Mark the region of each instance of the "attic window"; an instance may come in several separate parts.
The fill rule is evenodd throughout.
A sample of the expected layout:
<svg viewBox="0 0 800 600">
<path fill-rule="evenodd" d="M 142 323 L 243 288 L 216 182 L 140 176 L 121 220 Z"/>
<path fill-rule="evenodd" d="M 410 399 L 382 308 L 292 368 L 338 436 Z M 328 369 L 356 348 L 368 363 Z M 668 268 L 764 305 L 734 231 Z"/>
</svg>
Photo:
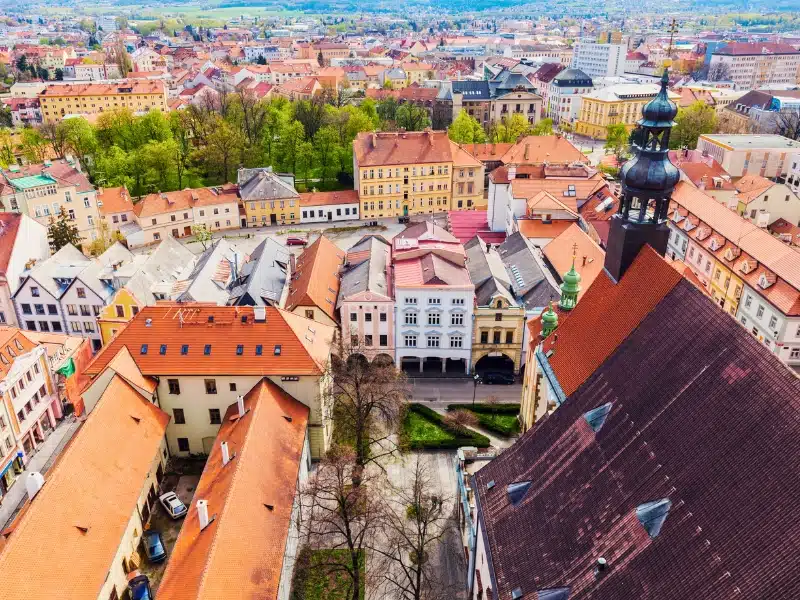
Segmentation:
<svg viewBox="0 0 800 600">
<path fill-rule="evenodd" d="M 236 351 L 236 355 L 239 356 L 243 355 L 244 346 L 240 344 L 241 345 L 237 345 Z"/>
<path fill-rule="evenodd" d="M 507 486 L 507 494 L 512 505 L 517 505 L 524 497 L 531 485 L 532 481 L 523 481 L 521 482 L 512 483 Z"/>
<path fill-rule="evenodd" d="M 142 344 L 140 350 L 140 354 L 142 355 L 146 355 L 148 351 L 148 344 Z"/>
<path fill-rule="evenodd" d="M 208 318 L 208 323 L 214 323 L 214 315 L 209 315 Z"/>
<path fill-rule="evenodd" d="M 161 355 L 165 355 L 167 351 L 167 346 L 166 344 L 162 344 L 160 345 L 159 354 Z"/>
<path fill-rule="evenodd" d="M 537 593 L 536 600 L 568 600 L 570 593 L 570 587 L 562 587 L 560 588 L 552 588 L 538 591 Z"/>
<path fill-rule="evenodd" d="M 247 315 L 243 315 L 241 318 L 241 322 L 242 324 L 246 324 L 247 322 Z"/>
<path fill-rule="evenodd" d="M 275 345 L 274 348 L 274 355 L 276 356 L 280 356 L 281 354 L 281 345 Z"/>
<path fill-rule="evenodd" d="M 211 346 L 210 344 L 206 344 L 204 347 L 204 355 L 206 355 L 207 356 L 211 354 Z"/>
<path fill-rule="evenodd" d="M 511 596 L 512 600 L 518 600 L 522 598 L 523 594 L 521 587 L 518 587 L 513 590 L 512 589 L 512 594 Z"/>
<path fill-rule="evenodd" d="M 612 403 L 608 402 L 583 414 L 583 417 L 596 434 L 601 429 L 605 422 L 607 417 L 610 412 L 612 407 Z"/>
<path fill-rule="evenodd" d="M 6 365 L 10 364 L 8 360 L 4 355 L 0 354 L 0 362 L 2 362 L 2 364 Z"/>
<path fill-rule="evenodd" d="M 671 501 L 665 498 L 640 505 L 636 508 L 636 516 L 651 538 L 657 537 L 666 519 L 671 506 Z"/>
<path fill-rule="evenodd" d="M 263 351 L 263 347 L 261 344 L 257 344 L 255 348 L 255 352 L 256 356 L 261 356 Z"/>
<path fill-rule="evenodd" d="M 23 347 L 19 340 L 15 339 L 14 342 L 17 349 L 21 351 L 23 350 Z"/>
<path fill-rule="evenodd" d="M 492 480 L 487 483 L 487 490 L 491 490 L 496 485 L 494 480 Z"/>
<path fill-rule="evenodd" d="M 183 344 L 181 348 L 181 355 L 187 355 L 189 351 L 189 345 L 187 344 Z"/>
</svg>

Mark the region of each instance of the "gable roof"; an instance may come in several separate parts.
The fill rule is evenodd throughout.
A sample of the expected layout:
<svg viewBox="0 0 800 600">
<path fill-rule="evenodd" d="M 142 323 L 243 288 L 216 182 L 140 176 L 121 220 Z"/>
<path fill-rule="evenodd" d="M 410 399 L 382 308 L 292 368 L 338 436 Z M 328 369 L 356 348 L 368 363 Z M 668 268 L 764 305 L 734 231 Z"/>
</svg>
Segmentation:
<svg viewBox="0 0 800 600">
<path fill-rule="evenodd" d="M 519 141 L 506 151 L 500 159 L 504 164 L 544 164 L 581 162 L 588 164 L 589 160 L 584 154 L 567 139 L 559 135 L 551 135 L 549 136 L 528 136 Z"/>
<path fill-rule="evenodd" d="M 333 327 L 318 323 L 273 307 L 266 307 L 266 321 L 255 323 L 253 307 L 230 307 L 199 303 L 187 304 L 161 302 L 153 306 L 145 307 L 107 344 L 98 353 L 85 370 L 88 376 L 98 375 L 123 347 L 127 347 L 142 374 L 150 376 L 167 374 L 200 375 L 208 374 L 269 375 L 320 375 L 327 360 L 333 336 Z M 243 345 L 243 355 L 237 355 L 237 345 Z M 256 355 L 256 345 L 262 345 L 262 355 Z M 164 355 L 159 354 L 161 344 L 166 346 Z M 274 353 L 275 345 L 281 347 L 279 356 Z M 207 356 L 204 351 L 206 345 L 210 345 L 210 352 Z M 147 345 L 147 354 L 142 354 L 142 345 Z M 183 345 L 187 346 L 187 354 L 182 353 Z"/>
<path fill-rule="evenodd" d="M 18 213 L 0 213 L 0 274 L 5 275 L 12 254 L 23 215 Z M 15 281 L 12 285 L 12 290 L 17 288 L 13 287 L 17 285 Z"/>
<path fill-rule="evenodd" d="M 244 396 L 245 415 L 239 419 L 236 403 L 228 408 L 194 494 L 194 500 L 185 518 L 158 591 L 159 598 L 175 600 L 230 598 L 277 598 L 305 439 L 309 409 L 265 377 Z M 209 513 L 217 516 L 204 530 L 200 531 L 196 500 L 207 500 Z M 232 459 L 226 465 L 222 464 L 221 442 L 227 442 Z"/>
<path fill-rule="evenodd" d="M 253 251 L 239 269 L 238 277 L 232 282 L 228 304 L 269 305 L 279 305 L 287 280 L 290 258 L 290 253 L 285 246 L 280 244 L 270 237 L 266 237 Z"/>
<path fill-rule="evenodd" d="M 286 305 L 287 310 L 293 311 L 300 306 L 315 306 L 332 319 L 336 320 L 335 306 L 340 286 L 339 270 L 344 262 L 344 252 L 322 234 L 316 241 L 305 249 L 297 259 L 294 272 L 290 284 L 289 294 Z"/>
<path fill-rule="evenodd" d="M 518 587 L 527 599 L 546 589 L 567 587 L 570 600 L 596 600 L 612 598 L 713 599 L 766 596 L 789 600 L 800 585 L 800 557 L 784 549 L 800 533 L 800 525 L 785 516 L 794 510 L 798 453 L 800 381 L 782 363 L 683 278 L 637 319 L 636 329 L 627 328 L 601 363 L 594 363 L 581 386 L 573 388 L 564 404 L 474 476 L 479 508 L 499 597 L 506 598 Z M 604 317 L 568 334 L 591 344 L 590 337 L 605 339 L 617 323 L 608 320 L 614 309 L 632 310 L 643 298 L 642 284 L 653 284 L 670 275 L 671 266 L 646 247 L 616 287 L 626 286 L 625 292 L 603 286 L 611 296 L 587 295 L 557 330 L 563 338 L 565 325 L 576 319 L 577 311 L 601 313 Z M 662 499 L 672 503 L 660 529 L 646 528 L 636 513 L 644 504 Z M 559 347 L 556 354 L 576 366 L 584 361 L 581 344 Z M 610 403 L 610 410 L 599 430 L 589 426 L 587 412 Z M 522 481 L 531 483 L 524 496 L 513 505 L 508 498 L 507 485 Z M 597 577 L 595 569 L 599 556 L 609 563 L 605 576 Z M 633 274 L 636 285 L 624 283 Z M 646 276 L 635 271 L 647 266 Z"/>
<path fill-rule="evenodd" d="M 358 167 L 389 165 L 406 165 L 410 164 L 452 162 L 451 144 L 446 131 L 435 131 L 427 130 L 420 132 L 363 132 L 358 134 L 353 143 L 353 147 Z"/>
<path fill-rule="evenodd" d="M 196 207 L 211 206 L 220 204 L 237 202 L 237 198 L 235 186 L 223 186 L 221 187 L 207 187 L 169 192 L 153 193 L 146 196 L 134 205 L 134 213 L 139 218 L 152 216 Z"/>
<path fill-rule="evenodd" d="M 583 231 L 577 223 L 573 223 L 542 249 L 543 253 L 561 279 L 570 270 L 573 260 L 573 253 L 575 253 L 575 269 L 581 277 L 581 290 L 579 294 L 579 299 L 584 295 L 594 281 L 604 269 L 605 252 Z"/>
<path fill-rule="evenodd" d="M 48 474 L 43 487 L 12 526 L 12 530 L 0 552 L 0 570 L 4 575 L 3 597 L 9 600 L 52 597 L 95 598 L 100 593 L 155 460 L 159 456 L 169 416 L 143 397 L 120 377 L 114 376 L 95 407 Z M 34 577 L 30 571 L 31 557 L 47 557 L 47 568 L 38 569 Z"/>
<path fill-rule="evenodd" d="M 275 199 L 284 199 L 299 198 L 299 193 L 283 177 L 272 171 L 271 167 L 264 168 L 240 169 L 237 176 L 240 196 L 244 202 Z"/>
</svg>

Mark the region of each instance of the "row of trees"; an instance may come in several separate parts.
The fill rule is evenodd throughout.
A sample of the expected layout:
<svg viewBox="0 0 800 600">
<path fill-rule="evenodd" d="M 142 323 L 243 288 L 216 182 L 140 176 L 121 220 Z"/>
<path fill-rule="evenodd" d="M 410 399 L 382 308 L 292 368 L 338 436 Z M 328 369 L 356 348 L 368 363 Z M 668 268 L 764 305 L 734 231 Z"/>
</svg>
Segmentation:
<svg viewBox="0 0 800 600">
<path fill-rule="evenodd" d="M 503 117 L 500 121 L 492 124 L 488 134 L 478 120 L 471 116 L 463 109 L 456 117 L 448 130 L 449 138 L 455 142 L 465 144 L 490 142 L 507 143 L 515 143 L 520 136 L 537 135 L 551 135 L 553 131 L 553 122 L 550 118 L 543 119 L 532 125 L 522 114 L 518 113 Z"/>
<path fill-rule="evenodd" d="M 407 397 L 405 378 L 390 361 L 366 361 L 360 347 L 346 347 L 339 343 L 332 359 L 329 376 L 333 384 L 326 404 L 335 425 L 335 445 L 310 479 L 301 496 L 304 510 L 303 532 L 310 550 L 331 549 L 338 551 L 317 553 L 314 562 L 308 562 L 308 551 L 296 567 L 301 579 L 309 568 L 347 582 L 348 599 L 359 600 L 367 576 L 372 586 L 385 592 L 386 596 L 406 600 L 435 600 L 455 597 L 456 589 L 443 577 L 447 570 L 441 569 L 440 552 L 447 546 L 442 543 L 448 536 L 456 537 L 453 499 L 437 494 L 429 464 L 421 455 L 410 461 L 410 475 L 402 486 L 390 483 L 382 466 L 383 458 L 397 451 L 395 434 L 402 419 Z M 371 556 L 369 563 L 373 569 L 364 570 L 364 556 L 368 551 Z"/>
</svg>

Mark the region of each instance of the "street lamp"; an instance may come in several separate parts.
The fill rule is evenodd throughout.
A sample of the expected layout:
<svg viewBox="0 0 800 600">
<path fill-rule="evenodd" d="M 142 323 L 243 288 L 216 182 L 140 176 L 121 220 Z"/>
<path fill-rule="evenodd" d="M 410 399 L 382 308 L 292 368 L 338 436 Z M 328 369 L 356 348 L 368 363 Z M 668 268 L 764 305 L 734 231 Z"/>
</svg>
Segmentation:
<svg viewBox="0 0 800 600">
<path fill-rule="evenodd" d="M 476 373 L 473 378 L 474 387 L 473 392 L 473 397 L 472 406 L 474 407 L 476 396 L 477 385 L 480 383 L 480 375 Z"/>
</svg>

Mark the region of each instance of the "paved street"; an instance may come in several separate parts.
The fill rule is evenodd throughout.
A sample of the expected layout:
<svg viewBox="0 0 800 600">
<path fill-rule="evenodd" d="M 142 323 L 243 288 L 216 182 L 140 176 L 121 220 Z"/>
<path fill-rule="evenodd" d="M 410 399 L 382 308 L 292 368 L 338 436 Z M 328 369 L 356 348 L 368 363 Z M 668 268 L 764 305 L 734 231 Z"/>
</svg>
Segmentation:
<svg viewBox="0 0 800 600">
<path fill-rule="evenodd" d="M 412 401 L 428 405 L 435 409 L 444 408 L 451 403 L 471 403 L 473 396 L 473 390 L 475 389 L 476 402 L 481 402 L 490 396 L 496 396 L 501 403 L 509 402 L 520 403 L 522 393 L 522 385 L 518 383 L 513 385 L 491 385 L 479 384 L 476 390 L 471 379 L 437 379 L 409 378 L 408 382 L 412 397 Z"/>
<path fill-rule="evenodd" d="M 29 473 L 38 471 L 44 475 L 46 481 L 46 474 L 60 453 L 79 428 L 82 421 L 71 416 L 64 419 L 51 434 L 39 447 L 37 451 L 30 460 L 25 471 L 19 475 L 15 483 L 3 498 L 0 507 L 0 529 L 5 528 L 28 499 L 25 482 Z"/>
</svg>

